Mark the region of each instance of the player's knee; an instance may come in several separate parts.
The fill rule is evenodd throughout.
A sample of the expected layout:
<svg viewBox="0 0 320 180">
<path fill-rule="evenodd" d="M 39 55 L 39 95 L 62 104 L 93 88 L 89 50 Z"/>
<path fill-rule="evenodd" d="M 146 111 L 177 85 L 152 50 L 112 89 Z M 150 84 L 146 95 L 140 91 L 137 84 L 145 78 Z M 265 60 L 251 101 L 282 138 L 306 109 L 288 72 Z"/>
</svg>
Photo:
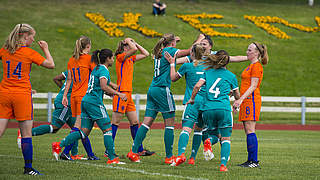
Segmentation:
<svg viewBox="0 0 320 180">
<path fill-rule="evenodd" d="M 190 127 L 183 127 L 183 130 L 189 133 L 190 134 L 192 130 Z"/>
</svg>

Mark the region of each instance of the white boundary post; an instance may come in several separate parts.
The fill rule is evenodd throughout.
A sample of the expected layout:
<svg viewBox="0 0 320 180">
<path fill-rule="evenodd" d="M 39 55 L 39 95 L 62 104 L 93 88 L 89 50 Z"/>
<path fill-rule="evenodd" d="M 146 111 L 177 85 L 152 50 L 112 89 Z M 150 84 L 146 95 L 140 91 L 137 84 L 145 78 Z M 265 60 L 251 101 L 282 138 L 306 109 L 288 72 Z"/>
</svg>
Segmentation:
<svg viewBox="0 0 320 180">
<path fill-rule="evenodd" d="M 306 106 L 306 98 L 307 97 L 303 96 L 301 98 L 301 124 L 304 125 L 305 125 L 305 120 Z"/>
<path fill-rule="evenodd" d="M 48 122 L 51 122 L 52 116 L 51 118 L 52 114 L 52 93 L 50 92 L 49 91 L 47 96 L 48 98 L 47 108 L 48 112 Z"/>
<path fill-rule="evenodd" d="M 308 0 L 308 2 L 309 6 L 313 6 L 314 2 L 314 0 Z"/>
<path fill-rule="evenodd" d="M 140 101 L 140 95 L 138 94 L 135 95 L 136 103 L 136 111 L 137 117 L 140 123 L 139 117 L 140 107 L 140 103 L 139 105 Z"/>
</svg>

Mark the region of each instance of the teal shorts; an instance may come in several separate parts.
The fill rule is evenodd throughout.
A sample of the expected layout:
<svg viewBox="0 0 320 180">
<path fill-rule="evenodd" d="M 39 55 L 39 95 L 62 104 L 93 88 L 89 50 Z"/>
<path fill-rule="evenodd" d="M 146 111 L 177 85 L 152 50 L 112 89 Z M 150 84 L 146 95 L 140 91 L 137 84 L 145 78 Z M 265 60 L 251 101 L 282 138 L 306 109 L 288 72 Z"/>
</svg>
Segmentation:
<svg viewBox="0 0 320 180">
<path fill-rule="evenodd" d="M 155 118 L 158 112 L 161 112 L 165 120 L 166 119 L 176 116 L 175 115 L 175 104 L 172 93 L 171 93 L 169 88 L 167 87 L 150 87 L 147 94 L 147 100 L 145 116 L 147 117 L 151 117 Z"/>
<path fill-rule="evenodd" d="M 52 120 L 51 124 L 59 128 L 59 129 L 66 123 L 67 123 L 69 127 L 73 127 L 75 123 L 76 118 L 72 118 L 72 114 L 71 109 L 70 107 L 65 107 L 60 103 L 56 102 L 54 103 L 55 109 L 52 114 Z"/>
<path fill-rule="evenodd" d="M 223 110 L 207 110 L 202 113 L 203 122 L 206 127 L 207 125 L 208 130 L 210 131 L 210 130 L 226 128 L 232 128 L 233 124 L 233 120 L 232 113 L 231 111 Z M 223 136 L 226 137 L 228 136 Z M 220 133 L 222 133 L 221 131 Z"/>
<path fill-rule="evenodd" d="M 93 128 L 94 122 L 96 122 L 99 128 L 103 131 L 109 129 L 111 126 L 111 122 L 106 110 L 105 106 L 102 104 L 94 104 L 82 101 L 81 104 L 81 128 L 86 128 L 90 130 Z"/>
<path fill-rule="evenodd" d="M 182 115 L 182 120 L 185 121 L 192 121 L 196 123 L 198 123 L 198 119 L 201 118 L 200 107 L 202 106 L 203 102 L 203 97 L 198 95 L 197 95 L 195 99 L 195 100 L 194 104 L 189 104 L 186 106 L 184 111 Z"/>
</svg>

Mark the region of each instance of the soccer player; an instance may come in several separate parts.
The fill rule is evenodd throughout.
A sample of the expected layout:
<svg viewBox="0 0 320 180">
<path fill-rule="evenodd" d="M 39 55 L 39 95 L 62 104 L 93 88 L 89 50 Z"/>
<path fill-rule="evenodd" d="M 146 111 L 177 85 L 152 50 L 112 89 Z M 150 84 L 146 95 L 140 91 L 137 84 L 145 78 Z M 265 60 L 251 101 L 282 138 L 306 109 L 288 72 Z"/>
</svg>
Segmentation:
<svg viewBox="0 0 320 180">
<path fill-rule="evenodd" d="M 193 63 L 185 63 L 179 68 L 178 72 L 175 71 L 175 67 L 171 65 L 170 74 L 171 80 L 174 82 L 178 80 L 185 75 L 186 83 L 186 88 L 183 103 L 184 105 L 190 99 L 193 88 L 200 78 L 204 71 L 203 72 L 204 67 L 200 63 L 206 49 L 199 44 L 195 44 L 192 48 L 190 53 L 190 57 L 193 61 Z M 177 166 L 181 164 L 186 161 L 185 150 L 189 140 L 189 137 L 195 123 L 200 130 L 199 132 L 195 132 L 194 134 L 201 133 L 202 125 L 197 124 L 200 113 L 199 112 L 200 108 L 203 103 L 203 98 L 204 90 L 202 90 L 197 96 L 194 104 L 185 105 L 185 109 L 182 116 L 182 131 L 180 134 L 178 145 L 178 155 L 175 161 L 170 166 Z M 166 52 L 165 57 L 169 62 L 170 64 L 174 63 L 175 59 Z M 199 139 L 199 144 L 201 141 Z"/>
<path fill-rule="evenodd" d="M 81 124 L 81 101 L 83 97 L 86 93 L 88 87 L 89 75 L 96 65 L 94 62 L 91 62 L 91 56 L 89 54 L 91 47 L 91 40 L 85 36 L 81 36 L 76 42 L 75 48 L 72 56 L 69 60 L 67 67 L 68 71 L 68 74 L 66 82 L 65 89 L 62 100 L 62 104 L 67 108 L 69 103 L 67 95 L 72 81 L 72 89 L 70 101 L 72 116 L 76 118 L 76 121 L 74 127 L 74 131 L 79 131 Z M 95 156 L 92 150 L 91 144 L 88 137 L 87 138 L 81 139 L 88 156 L 88 160 L 99 160 L 99 158 Z M 65 151 L 61 155 L 66 156 L 70 153 Z M 54 157 L 58 160 L 57 156 Z"/>
<path fill-rule="evenodd" d="M 112 137 L 112 130 L 110 120 L 105 107 L 103 103 L 103 98 L 104 92 L 111 95 L 118 95 L 123 101 L 127 100 L 126 94 L 120 93 L 114 90 L 110 86 L 110 76 L 108 68 L 112 65 L 114 61 L 114 57 L 112 51 L 108 49 L 94 51 L 92 57 L 92 61 L 97 65 L 90 74 L 90 78 L 87 90 L 85 95 L 82 100 L 81 107 L 81 130 L 73 132 L 60 142 L 54 142 L 52 146 L 55 154 L 59 155 L 61 148 L 66 146 L 79 139 L 84 139 L 88 137 L 92 129 L 95 121 L 101 130 L 102 130 L 104 139 L 104 143 L 109 159 L 106 164 L 124 164 L 118 160 L 120 159 L 114 155 L 114 143 Z"/>
<path fill-rule="evenodd" d="M 71 129 L 71 133 L 72 132 L 76 130 L 74 127 L 75 122 L 75 118 L 72 117 L 71 108 L 69 104 L 67 108 L 62 105 L 62 100 L 65 88 L 66 81 L 63 83 L 62 81 L 66 79 L 68 75 L 68 71 L 65 71 L 55 77 L 53 80 L 57 85 L 60 89 L 60 90 L 54 101 L 54 110 L 52 114 L 52 122 L 48 125 L 41 125 L 32 129 L 32 136 L 37 136 L 49 133 L 57 133 L 62 126 L 63 126 L 66 122 Z M 65 148 L 64 152 L 61 154 L 60 158 L 65 160 L 77 159 L 81 159 L 82 156 L 77 155 L 78 153 L 78 141 L 75 141 L 73 145 L 67 148 Z M 72 90 L 72 82 L 69 89 L 67 95 L 69 103 Z M 71 159 L 69 153 L 71 147 Z"/>
<path fill-rule="evenodd" d="M 248 47 L 247 52 L 247 58 L 251 62 L 249 66 L 245 68 L 241 75 L 241 84 L 240 91 L 241 95 L 240 99 L 235 101 L 233 105 L 235 109 L 240 107 L 239 120 L 243 122 L 244 129 L 247 136 L 247 144 L 248 160 L 238 166 L 244 167 L 255 168 L 260 168 L 258 157 L 258 142 L 257 137 L 255 133 L 255 129 L 256 121 L 259 121 L 259 118 L 261 107 L 260 85 L 263 77 L 263 69 L 262 65 L 267 65 L 269 58 L 268 60 L 267 46 L 256 42 L 252 42 Z"/>
<path fill-rule="evenodd" d="M 170 72 L 170 66 L 175 66 L 175 62 L 171 64 L 164 58 L 165 52 L 168 52 L 171 56 L 180 57 L 189 55 L 191 49 L 180 50 L 175 48 L 176 46 L 176 42 L 178 38 L 173 34 L 165 34 L 157 43 L 153 50 L 154 58 L 154 74 L 153 79 L 148 91 L 147 96 L 147 102 L 145 115 L 143 123 L 139 128 L 133 144 L 132 149 L 127 156 L 131 161 L 136 162 L 140 162 L 140 158 L 138 152 L 139 147 L 142 143 L 145 138 L 148 131 L 157 115 L 158 112 L 161 112 L 163 117 L 165 126 L 164 137 L 166 155 L 165 162 L 167 164 L 171 164 L 175 158 L 172 153 L 173 144 L 174 140 L 174 129 L 175 109 L 175 105 L 174 100 L 172 94 L 170 90 L 171 85 Z M 195 43 L 198 43 L 203 36 L 200 35 Z"/>
<path fill-rule="evenodd" d="M 125 113 L 130 123 L 131 136 L 134 141 L 136 134 L 139 127 L 139 121 L 137 116 L 136 111 L 135 105 L 132 98 L 132 93 L 133 67 L 134 63 L 140 60 L 144 59 L 149 56 L 149 52 L 131 38 L 127 38 L 119 42 L 118 47 L 115 53 L 116 59 L 116 65 L 117 81 L 118 91 L 127 95 L 128 99 L 127 101 L 123 101 L 119 96 L 115 95 L 113 98 L 112 128 L 112 136 L 114 141 L 116 136 L 116 135 L 119 124 L 122 119 Z M 138 152 L 140 156 L 149 156 L 155 153 L 150 151 L 143 149 L 142 143 L 139 148 Z M 140 54 L 134 54 L 139 50 Z"/>
<path fill-rule="evenodd" d="M 220 171 L 228 171 L 226 165 L 230 155 L 230 148 L 231 150 L 230 141 L 230 137 L 232 132 L 233 120 L 230 104 L 229 94 L 231 90 L 235 98 L 239 100 L 240 96 L 237 79 L 235 75 L 226 69 L 227 63 L 228 65 L 230 59 L 228 53 L 223 50 L 219 50 L 216 54 L 212 54 L 205 58 L 203 64 L 206 68 L 203 75 L 194 87 L 191 97 L 187 104 L 194 104 L 196 96 L 200 88 L 205 88 L 205 96 L 203 105 L 200 109 L 203 111 L 201 119 L 208 129 L 208 131 L 218 129 L 221 136 L 221 158 Z"/>
<path fill-rule="evenodd" d="M 55 66 L 53 59 L 48 48 L 48 44 L 44 41 L 39 41 L 38 44 L 47 58 L 42 57 L 39 53 L 28 47 L 33 43 L 36 32 L 29 24 L 17 24 L 11 32 L 2 48 L 0 50 L 0 59 L 2 60 L 3 70 L 3 76 L 0 85 L 0 138 L 4 133 L 9 119 L 17 119 L 22 138 L 21 141 L 21 148 L 25 163 L 24 170 L 24 174 L 31 175 L 42 175 L 32 167 L 33 154 L 32 137 L 31 131 L 33 123 L 33 113 L 32 92 L 30 78 L 31 65 L 34 64 L 40 65 L 46 68 L 53 69 Z"/>
</svg>

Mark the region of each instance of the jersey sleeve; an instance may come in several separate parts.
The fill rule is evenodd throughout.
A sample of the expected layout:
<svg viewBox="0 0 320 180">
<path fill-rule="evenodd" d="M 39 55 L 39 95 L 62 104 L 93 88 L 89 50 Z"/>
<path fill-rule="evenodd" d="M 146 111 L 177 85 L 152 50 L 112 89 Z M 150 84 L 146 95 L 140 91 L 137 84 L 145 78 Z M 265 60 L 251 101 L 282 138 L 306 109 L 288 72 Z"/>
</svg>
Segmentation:
<svg viewBox="0 0 320 180">
<path fill-rule="evenodd" d="M 45 59 L 43 56 L 42 56 L 37 52 L 31 49 L 30 50 L 30 59 L 31 59 L 33 63 L 37 64 L 39 66 L 42 64 Z"/>
<path fill-rule="evenodd" d="M 253 65 L 252 68 L 251 73 L 251 77 L 255 77 L 260 79 L 263 75 L 263 70 L 261 64 L 257 63 Z"/>
<path fill-rule="evenodd" d="M 123 62 L 124 60 L 124 56 L 125 58 L 126 53 L 120 53 L 122 54 L 118 54 L 116 57 L 116 60 L 119 62 Z"/>
<path fill-rule="evenodd" d="M 239 87 L 238 86 L 238 82 L 235 75 L 234 77 L 233 75 L 231 82 L 231 89 L 234 90 L 238 89 Z"/>
<path fill-rule="evenodd" d="M 100 66 L 101 69 L 99 73 L 99 79 L 104 78 L 107 80 L 107 83 L 109 86 L 110 82 L 110 75 L 108 70 L 107 69 Z"/>
<path fill-rule="evenodd" d="M 134 56 L 131 56 L 133 62 L 137 61 L 136 60 L 136 55 L 132 55 Z"/>
<path fill-rule="evenodd" d="M 186 71 L 187 67 L 186 69 L 186 64 L 185 63 L 179 68 L 178 72 L 177 72 L 180 77 L 183 77 L 185 75 Z"/>
<path fill-rule="evenodd" d="M 97 65 L 95 63 L 90 61 L 89 67 L 92 72 L 95 67 Z"/>
</svg>

